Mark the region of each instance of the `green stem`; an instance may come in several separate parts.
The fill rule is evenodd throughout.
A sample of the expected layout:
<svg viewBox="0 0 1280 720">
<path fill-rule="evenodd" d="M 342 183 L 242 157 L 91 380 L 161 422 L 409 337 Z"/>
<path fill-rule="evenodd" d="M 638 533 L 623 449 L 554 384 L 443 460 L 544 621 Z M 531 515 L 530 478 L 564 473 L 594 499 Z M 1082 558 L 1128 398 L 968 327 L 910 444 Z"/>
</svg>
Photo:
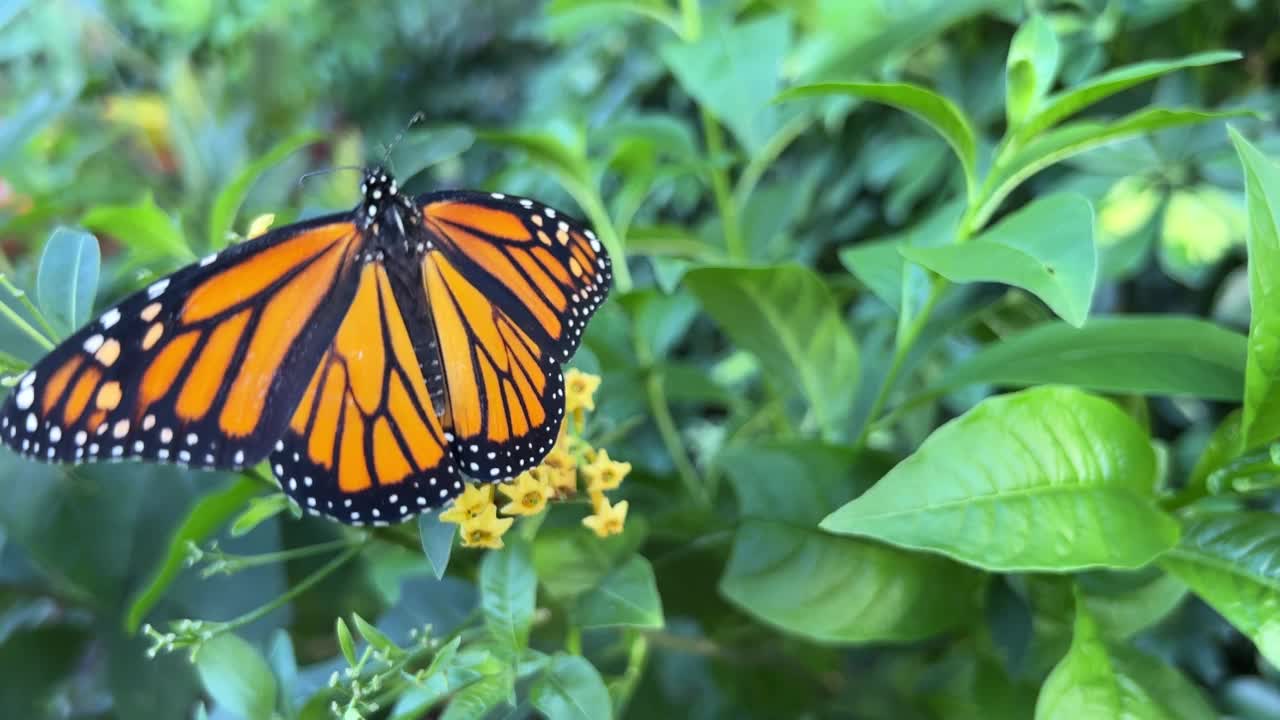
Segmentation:
<svg viewBox="0 0 1280 720">
<path fill-rule="evenodd" d="M 652 370 L 644 383 L 654 421 L 665 446 L 672 459 L 682 483 L 689 494 L 701 508 L 711 508 L 711 499 L 693 464 L 681 439 L 675 422 L 667 403 L 660 373 Z"/>
<path fill-rule="evenodd" d="M 712 191 L 722 221 L 726 252 L 732 260 L 743 260 L 746 256 L 745 244 L 741 232 L 738 216 L 727 173 L 719 163 L 725 152 L 722 132 L 716 120 L 704 106 L 700 111 L 706 146 Z"/>
<path fill-rule="evenodd" d="M 253 622 L 284 606 L 303 594 L 357 555 L 364 546 L 364 540 L 352 545 L 320 568 L 278 597 L 254 610 L 224 623 L 218 628 L 219 632 L 228 632 Z"/>
<path fill-rule="evenodd" d="M 615 284 L 619 292 L 625 293 L 631 290 L 632 284 L 624 246 L 598 192 L 587 186 L 574 184 L 577 186 L 568 188 L 582 207 L 599 238 L 609 254 L 611 260 Z"/>
<path fill-rule="evenodd" d="M 884 408 L 908 357 L 948 284 L 945 279 L 935 276 L 931 284 L 930 294 L 918 313 L 907 323 L 900 324 L 899 332 L 895 342 L 895 348 L 889 369 L 884 378 L 867 416 L 868 421 L 862 429 L 854 447 L 862 447 Z"/>
<path fill-rule="evenodd" d="M 353 540 L 346 538 L 275 552 L 244 556 L 226 556 L 221 559 L 230 569 L 228 573 L 258 566 L 282 563 L 304 558 L 363 543 L 363 540 Z"/>
<path fill-rule="evenodd" d="M 695 42 L 701 37 L 701 18 L 699 0 L 680 0 L 680 7 L 683 24 L 683 38 L 687 44 Z"/>
<path fill-rule="evenodd" d="M 745 208 L 751 195 L 762 176 L 788 146 L 808 129 L 813 120 L 807 116 L 798 116 L 793 118 L 775 133 L 758 153 L 750 160 L 741 173 L 735 186 L 733 196 L 736 207 Z"/>
<path fill-rule="evenodd" d="M 581 630 L 578 626 L 570 624 L 567 630 L 565 642 L 565 648 L 567 653 L 575 655 L 582 655 L 582 645 Z"/>
<path fill-rule="evenodd" d="M 20 316 L 6 303 L 0 302 L 0 313 L 6 317 L 18 328 L 34 340 L 46 350 L 51 350 L 56 346 L 52 341 Z M 41 320 L 43 324 L 47 325 L 42 316 L 34 308 L 26 297 L 25 293 L 12 285 L 8 278 L 0 275 L 0 286 L 2 286 L 32 310 L 34 315 Z M 50 335 L 55 334 L 46 328 Z"/>
<path fill-rule="evenodd" d="M 626 708 L 643 674 L 647 661 L 649 644 L 646 636 L 633 629 L 628 631 L 629 648 L 626 666 L 615 687 L 614 706 L 615 716 L 621 717 L 625 715 Z"/>
</svg>

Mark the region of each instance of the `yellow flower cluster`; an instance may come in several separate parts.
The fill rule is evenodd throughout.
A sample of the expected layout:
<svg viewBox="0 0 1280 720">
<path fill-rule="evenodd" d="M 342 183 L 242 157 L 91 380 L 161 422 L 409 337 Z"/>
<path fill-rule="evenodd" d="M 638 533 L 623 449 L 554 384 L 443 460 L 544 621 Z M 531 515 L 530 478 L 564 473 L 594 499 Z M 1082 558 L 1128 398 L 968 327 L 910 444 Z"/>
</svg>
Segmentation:
<svg viewBox="0 0 1280 720">
<path fill-rule="evenodd" d="M 606 450 L 594 449 L 581 436 L 585 428 L 585 411 L 594 410 L 594 393 L 602 381 L 599 377 L 571 369 L 565 374 L 566 419 L 556 443 L 539 467 L 523 472 L 511 481 L 496 487 L 506 501 L 500 509 L 494 502 L 494 485 L 470 483 L 450 508 L 439 516 L 442 521 L 459 524 L 463 546 L 496 549 L 503 547 L 502 536 L 513 526 L 515 516 L 533 516 L 542 512 L 549 501 L 565 499 L 577 494 L 579 470 L 584 478 L 594 513 L 583 519 L 583 524 L 601 538 L 622 532 L 628 507 L 628 501 L 611 504 L 605 493 L 616 489 L 631 469 L 631 464 L 610 459 Z"/>
</svg>

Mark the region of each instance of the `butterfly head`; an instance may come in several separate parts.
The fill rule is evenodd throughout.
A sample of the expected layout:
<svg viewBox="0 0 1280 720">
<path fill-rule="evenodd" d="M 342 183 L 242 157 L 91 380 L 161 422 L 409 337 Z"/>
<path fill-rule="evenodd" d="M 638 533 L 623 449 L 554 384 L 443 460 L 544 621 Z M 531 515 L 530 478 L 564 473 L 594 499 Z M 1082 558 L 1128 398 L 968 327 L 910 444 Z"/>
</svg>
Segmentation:
<svg viewBox="0 0 1280 720">
<path fill-rule="evenodd" d="M 395 227 L 404 232 L 405 223 L 409 218 L 402 214 L 413 207 L 407 196 L 401 195 L 397 182 L 393 175 L 381 166 L 375 166 L 365 170 L 360 187 L 362 198 L 357 210 L 357 215 L 366 227 L 377 225 Z"/>
</svg>

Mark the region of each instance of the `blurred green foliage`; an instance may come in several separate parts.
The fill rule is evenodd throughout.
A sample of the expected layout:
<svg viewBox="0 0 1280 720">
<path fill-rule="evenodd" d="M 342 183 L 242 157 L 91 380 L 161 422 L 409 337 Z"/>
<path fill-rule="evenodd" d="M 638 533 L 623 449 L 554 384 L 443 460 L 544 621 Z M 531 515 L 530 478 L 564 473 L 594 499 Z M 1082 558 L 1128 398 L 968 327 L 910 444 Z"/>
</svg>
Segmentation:
<svg viewBox="0 0 1280 720">
<path fill-rule="evenodd" d="M 455 548 L 452 529 L 430 519 L 370 535 L 291 513 L 259 478 L 135 465 L 60 468 L 0 457 L 0 717 L 757 718 L 1280 718 L 1280 456 L 1276 456 L 1280 313 L 1280 144 L 1277 0 L 586 0 L 382 1 L 0 1 L 0 370 L 18 372 L 105 303 L 247 233 L 251 217 L 274 212 L 276 225 L 354 203 L 354 174 L 304 172 L 375 161 L 416 112 L 424 116 L 389 156 L 411 190 L 472 186 L 534 197 L 587 218 L 613 254 L 618 280 L 573 364 L 603 377 L 588 435 L 635 467 L 621 492 L 631 505 L 625 533 L 601 542 L 582 527 L 583 503 L 556 504 L 543 519 L 519 523 L 496 553 Z"/>
</svg>

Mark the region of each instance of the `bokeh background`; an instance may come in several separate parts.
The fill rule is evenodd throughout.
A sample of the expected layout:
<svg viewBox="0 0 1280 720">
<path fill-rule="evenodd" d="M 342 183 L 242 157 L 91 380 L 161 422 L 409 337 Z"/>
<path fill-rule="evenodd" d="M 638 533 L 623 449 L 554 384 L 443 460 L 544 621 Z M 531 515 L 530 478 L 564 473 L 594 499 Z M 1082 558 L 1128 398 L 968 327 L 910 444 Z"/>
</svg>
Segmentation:
<svg viewBox="0 0 1280 720">
<path fill-rule="evenodd" d="M 894 718 L 1029 717 L 1037 688 L 1069 640 L 1062 588 L 1033 578 L 1004 585 L 945 637 L 834 644 L 779 628 L 720 585 L 740 511 L 734 488 L 772 483 L 783 496 L 803 472 L 853 473 L 863 485 L 992 388 L 973 385 L 912 408 L 857 462 L 845 453 L 867 419 L 896 319 L 865 278 L 850 272 L 848 249 L 929 228 L 964 182 L 946 144 L 915 118 L 853 99 L 814 106 L 769 102 L 787 86 L 824 79 L 906 80 L 936 89 L 969 113 L 986 148 L 1005 129 L 1005 63 L 1010 39 L 1030 8 L 1044 12 L 1061 44 L 1058 85 L 1069 87 L 1110 67 L 1213 50 L 1240 50 L 1241 60 L 1177 72 L 1107 100 L 1091 112 L 1111 117 L 1154 105 L 1273 111 L 1280 107 L 1280 4 L 1272 0 L 706 0 L 605 2 L 500 0 L 337 3 L 314 0 L 8 0 L 0 3 L 0 270 L 17 288 L 33 289 L 42 246 L 57 226 L 88 228 L 102 243 L 100 302 L 108 302 L 247 230 L 250 218 L 274 212 L 276 224 L 353 205 L 359 176 L 342 170 L 298 181 L 305 172 L 376 161 L 417 112 L 423 117 L 390 154 L 412 191 L 469 186 L 534 197 L 581 216 L 607 212 L 626 248 L 632 283 L 600 311 L 575 365 L 603 376 L 592 432 L 635 468 L 625 487 L 632 514 L 623 543 L 592 546 L 577 525 L 582 508 L 557 508 L 546 522 L 533 558 L 550 605 L 595 581 L 613 557 L 640 549 L 655 571 L 666 625 L 647 634 L 649 658 L 628 697 L 626 717 L 757 718 L 814 717 Z M 210 693 L 182 652 L 146 658 L 147 639 L 125 630 L 125 616 L 170 550 L 174 531 L 200 499 L 236 481 L 227 475 L 134 465 L 68 470 L 22 462 L 5 451 L 0 459 L 0 717 L 188 718 Z M 1009 199 L 1009 207 L 1055 189 L 1082 193 L 1094 204 L 1101 268 L 1093 312 L 1185 313 L 1248 329 L 1243 179 L 1223 121 L 1187 126 L 1091 151 L 1036 176 Z M 841 387 L 854 408 L 834 431 L 765 374 L 753 354 L 733 346 L 680 281 L 686 270 L 727 258 L 749 264 L 799 263 L 819 275 L 862 346 L 865 383 Z M 458 623 L 475 603 L 475 554 L 457 553 L 446 579 L 435 581 L 412 549 L 378 541 L 317 587 L 239 632 L 271 662 L 284 697 L 276 711 L 291 718 L 342 664 L 333 631 L 335 616 L 356 611 L 384 622 Z M 1150 589 L 1152 619 L 1135 642 L 1179 669 L 1220 712 L 1243 718 L 1280 718 L 1280 674 L 1210 608 L 1136 574 L 1091 578 L 1098 594 Z M 150 609 L 146 619 L 226 619 L 276 598 L 323 561 L 305 558 L 207 578 L 184 570 Z M 1025 292 L 983 285 L 954 300 L 965 329 L 929 345 L 912 371 L 924 383 L 988 342 L 1052 317 Z M 1172 466 L 1189 466 L 1229 403 L 1154 398 L 1142 411 Z M 236 553 L 272 552 L 336 538 L 337 526 L 283 514 L 220 546 Z M 41 354 L 26 335 L 0 321 L 0 360 L 12 372 Z M 1280 133 L 1268 118 L 1238 117 L 1231 123 L 1271 157 L 1280 156 Z M 623 672 L 613 637 L 586 640 L 607 678 Z M 753 458 L 743 448 L 777 440 L 815 451 Z M 563 647 L 555 619 L 534 635 L 547 651 Z M 239 182 L 243 206 L 220 211 L 216 198 Z M 490 715 L 507 718 L 532 712 L 526 702 Z M 709 489 L 707 503 L 691 497 L 689 479 Z"/>
</svg>

